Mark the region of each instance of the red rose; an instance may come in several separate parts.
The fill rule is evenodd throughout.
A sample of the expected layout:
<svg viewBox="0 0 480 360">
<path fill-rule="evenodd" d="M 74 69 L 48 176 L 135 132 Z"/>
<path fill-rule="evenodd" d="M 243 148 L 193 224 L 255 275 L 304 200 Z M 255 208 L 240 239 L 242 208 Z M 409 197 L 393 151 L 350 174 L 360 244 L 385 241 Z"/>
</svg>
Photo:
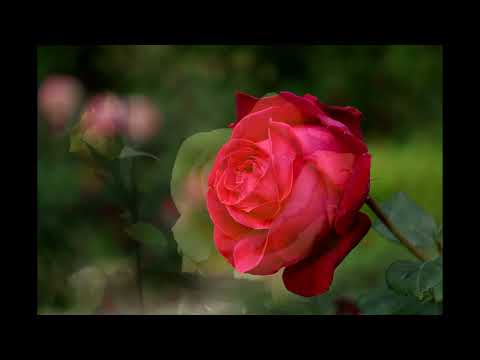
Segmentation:
<svg viewBox="0 0 480 360">
<path fill-rule="evenodd" d="M 327 291 L 332 281 L 335 268 L 359 242 L 372 225 L 369 218 L 359 211 L 369 193 L 370 171 L 370 157 L 360 129 L 361 112 L 352 107 L 329 106 L 321 103 L 313 95 L 297 96 L 289 92 L 282 92 L 278 95 L 259 99 L 242 93 L 237 93 L 237 121 L 230 126 L 234 128 L 231 137 L 219 150 L 209 176 L 207 199 L 208 211 L 214 225 L 214 238 L 217 249 L 237 271 L 257 275 L 270 275 L 284 267 L 283 280 L 287 290 L 303 296 L 314 296 Z"/>
</svg>

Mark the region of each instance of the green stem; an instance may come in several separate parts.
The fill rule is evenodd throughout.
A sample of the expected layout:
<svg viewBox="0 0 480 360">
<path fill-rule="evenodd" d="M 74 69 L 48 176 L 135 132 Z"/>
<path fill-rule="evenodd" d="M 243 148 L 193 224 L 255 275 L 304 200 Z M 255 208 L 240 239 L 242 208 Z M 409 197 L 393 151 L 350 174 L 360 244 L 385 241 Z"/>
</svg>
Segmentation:
<svg viewBox="0 0 480 360">
<path fill-rule="evenodd" d="M 441 241 L 437 239 L 435 242 L 437 247 L 438 253 L 441 255 L 443 251 L 443 245 Z"/>
<path fill-rule="evenodd" d="M 143 283 L 142 260 L 142 250 L 140 242 L 136 241 L 135 242 L 136 271 L 136 281 L 139 300 L 142 315 L 145 311 L 143 293 Z M 130 178 L 131 182 L 131 205 L 132 221 L 134 224 L 139 221 L 138 198 L 138 191 L 137 186 L 135 166 L 135 161 L 133 157 L 131 160 L 131 174 Z"/>
<path fill-rule="evenodd" d="M 419 251 L 407 238 L 403 236 L 397 228 L 390 220 L 384 212 L 379 204 L 371 197 L 366 199 L 366 203 L 371 209 L 375 214 L 390 231 L 408 250 L 420 260 L 424 262 L 429 260 L 426 255 Z"/>
</svg>

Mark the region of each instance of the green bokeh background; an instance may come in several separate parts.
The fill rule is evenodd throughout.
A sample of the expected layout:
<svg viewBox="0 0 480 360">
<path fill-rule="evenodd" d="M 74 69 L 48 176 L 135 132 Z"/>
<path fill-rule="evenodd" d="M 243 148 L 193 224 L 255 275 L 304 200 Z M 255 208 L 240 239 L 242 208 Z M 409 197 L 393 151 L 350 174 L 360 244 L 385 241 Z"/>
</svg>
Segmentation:
<svg viewBox="0 0 480 360">
<path fill-rule="evenodd" d="M 152 222 L 165 233 L 169 245 L 160 258 L 150 259 L 145 281 L 162 297 L 167 297 L 176 283 L 189 287 L 176 277 L 180 267 L 180 261 L 169 229 L 171 224 L 160 218 L 162 201 L 169 198 L 171 170 L 181 141 L 194 133 L 224 127 L 235 118 L 234 92 L 239 90 L 258 96 L 271 92 L 286 90 L 299 94 L 310 93 L 329 104 L 356 106 L 365 116 L 363 129 L 372 157 L 372 173 L 371 194 L 380 201 L 397 191 L 405 192 L 441 224 L 442 217 L 442 48 L 438 46 L 302 46 L 282 47 L 260 46 L 44 46 L 38 48 L 38 85 L 51 74 L 70 74 L 81 80 L 90 96 L 107 90 L 121 96 L 148 95 L 160 109 L 163 119 L 162 126 L 157 136 L 141 148 L 158 156 L 161 162 L 142 161 L 139 165 L 141 191 L 146 194 L 141 209 L 143 218 Z M 69 277 L 83 267 L 94 264 L 113 263 L 121 259 L 131 259 L 132 249 L 124 233 L 120 209 L 101 191 L 92 193 L 86 190 L 88 168 L 68 151 L 68 137 L 52 135 L 40 115 L 38 121 L 38 312 L 43 313 L 89 312 L 69 286 Z M 372 229 L 361 243 L 338 268 L 330 293 L 323 298 L 349 297 L 353 299 L 384 282 L 384 270 L 393 260 L 413 258 L 405 249 L 378 236 Z M 290 307 L 277 308 L 275 312 L 302 313 L 302 309 L 293 302 Z M 316 313 L 325 313 L 319 304 Z M 308 304 L 317 304 L 315 299 Z"/>
</svg>

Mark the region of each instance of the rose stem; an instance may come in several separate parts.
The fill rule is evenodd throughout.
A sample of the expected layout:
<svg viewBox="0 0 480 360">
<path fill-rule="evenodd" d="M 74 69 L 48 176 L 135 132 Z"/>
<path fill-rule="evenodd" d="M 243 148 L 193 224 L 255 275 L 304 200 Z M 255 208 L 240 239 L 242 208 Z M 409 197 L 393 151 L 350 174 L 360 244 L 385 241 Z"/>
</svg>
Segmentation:
<svg viewBox="0 0 480 360">
<path fill-rule="evenodd" d="M 142 266 L 141 249 L 141 245 L 139 241 L 135 241 L 136 270 L 136 276 L 137 290 L 138 292 L 141 311 L 142 315 L 145 311 L 144 311 L 143 286 Z M 135 166 L 135 161 L 132 156 L 131 163 L 131 171 L 132 207 L 131 205 L 132 213 L 132 222 L 135 224 L 139 220 L 138 207 L 138 195 L 136 179 Z"/>
<path fill-rule="evenodd" d="M 425 255 L 418 250 L 408 239 L 403 236 L 392 222 L 388 218 L 377 202 L 371 197 L 367 197 L 366 203 L 371 209 L 375 214 L 397 239 L 414 255 L 421 261 L 426 261 L 429 259 Z"/>
<path fill-rule="evenodd" d="M 437 246 L 437 249 L 440 255 L 442 254 L 443 250 L 443 246 L 442 242 L 437 239 L 435 242 Z"/>
</svg>

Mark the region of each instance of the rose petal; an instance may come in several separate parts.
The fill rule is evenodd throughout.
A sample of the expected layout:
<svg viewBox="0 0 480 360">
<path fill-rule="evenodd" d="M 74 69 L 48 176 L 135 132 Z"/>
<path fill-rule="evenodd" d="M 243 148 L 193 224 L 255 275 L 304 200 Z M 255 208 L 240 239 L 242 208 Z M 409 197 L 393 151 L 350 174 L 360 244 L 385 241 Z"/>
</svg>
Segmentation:
<svg viewBox="0 0 480 360">
<path fill-rule="evenodd" d="M 236 95 L 236 119 L 235 123 L 231 125 L 231 127 L 235 126 L 241 119 L 249 113 L 250 113 L 253 107 L 254 107 L 258 100 L 256 97 L 241 92 L 237 92 Z"/>
<path fill-rule="evenodd" d="M 211 187 L 217 183 L 219 176 L 218 172 L 225 168 L 225 159 L 229 157 L 234 155 L 237 151 L 241 153 L 247 152 L 258 156 L 263 158 L 268 159 L 268 153 L 262 148 L 255 143 L 251 141 L 244 139 L 234 139 L 232 138 L 220 148 L 217 154 L 208 179 L 208 183 Z"/>
<path fill-rule="evenodd" d="M 274 95 L 270 96 L 264 96 L 258 99 L 258 101 L 254 106 L 250 112 L 254 112 L 262 110 L 266 108 L 272 107 L 276 107 L 281 106 L 287 103 L 284 98 L 278 95 Z"/>
<path fill-rule="evenodd" d="M 251 230 L 236 222 L 230 215 L 224 205 L 219 201 L 215 191 L 210 187 L 207 194 L 207 204 L 208 212 L 213 223 L 216 227 L 218 226 L 223 233 L 231 237 L 237 237 Z"/>
<path fill-rule="evenodd" d="M 268 101 L 269 98 L 262 98 L 254 107 L 251 112 L 243 117 L 235 126 L 232 133 L 232 138 L 236 138 L 247 139 L 255 142 L 259 142 L 268 138 L 268 128 L 270 121 L 280 122 L 292 125 L 299 125 L 304 123 L 306 118 L 302 111 L 294 104 L 285 101 L 282 97 L 277 96 Z"/>
<path fill-rule="evenodd" d="M 284 266 L 298 261 L 307 256 L 315 241 L 327 234 L 332 224 L 328 215 L 329 208 L 335 207 L 338 200 L 337 192 L 331 189 L 331 185 L 318 171 L 312 163 L 306 163 L 297 179 L 290 195 L 281 212 L 276 217 L 272 224 L 268 235 L 265 253 L 271 256 L 275 256 L 281 259 Z"/>
<path fill-rule="evenodd" d="M 271 107 L 261 110 L 256 112 L 250 113 L 243 118 L 235 126 L 232 132 L 232 139 L 244 139 L 249 140 L 255 142 L 259 142 L 268 138 L 268 126 L 272 118 L 272 114 Z"/>
<path fill-rule="evenodd" d="M 303 259 L 310 251 L 316 238 L 328 232 L 329 226 L 327 214 L 325 206 L 326 190 L 320 175 L 313 164 L 307 163 L 303 168 L 284 207 L 272 223 L 263 249 L 255 248 L 248 260 L 243 262 L 242 272 L 248 272 L 252 274 L 267 273 L 274 273 L 284 266 Z M 249 247 L 242 249 L 245 253 L 253 244 Z"/>
<path fill-rule="evenodd" d="M 316 166 L 318 171 L 323 175 L 323 179 L 326 189 L 325 201 L 328 218 L 330 224 L 334 223 L 336 219 L 344 184 L 350 179 L 355 158 L 355 154 L 345 153 L 338 153 L 330 151 L 323 151 L 321 150 L 314 153 L 306 159 L 313 162 Z"/>
<path fill-rule="evenodd" d="M 352 133 L 359 137 L 361 139 L 363 139 L 363 135 L 361 130 L 360 123 L 363 115 L 359 110 L 354 107 L 350 106 L 337 106 L 329 105 L 322 103 L 314 96 L 310 94 L 305 94 L 304 98 L 315 104 L 321 109 L 330 117 L 348 126 Z"/>
<path fill-rule="evenodd" d="M 343 197 L 340 202 L 335 225 L 336 232 L 340 235 L 342 235 L 348 232 L 350 226 L 353 222 L 357 212 L 363 204 L 369 193 L 371 157 L 367 152 L 357 157 L 352 171 L 352 175 L 345 185 Z"/>
<path fill-rule="evenodd" d="M 298 154 L 301 154 L 301 147 L 290 125 L 274 121 L 270 123 L 269 132 L 269 136 L 271 143 L 271 152 L 273 169 L 275 173 L 275 180 L 278 185 L 280 200 L 281 201 L 289 195 L 292 187 L 293 179 L 293 164 Z"/>
<path fill-rule="evenodd" d="M 319 171 L 329 177 L 334 184 L 339 187 L 343 186 L 350 177 L 351 175 L 355 159 L 355 155 L 350 153 L 340 153 L 332 151 L 320 150 L 310 155 L 308 159 L 313 161 L 316 165 Z"/>
<path fill-rule="evenodd" d="M 325 150 L 334 151 L 340 153 L 351 153 L 355 149 L 347 145 L 349 144 L 341 139 L 343 138 L 334 135 L 331 131 L 317 125 L 300 125 L 293 128 L 295 134 L 301 145 L 304 156 L 307 156 L 316 151 L 321 150 Z"/>
<path fill-rule="evenodd" d="M 318 105 L 313 103 L 311 99 L 298 96 L 290 92 L 285 91 L 280 93 L 281 96 L 299 108 L 307 119 L 318 119 L 322 125 L 339 136 L 351 146 L 354 148 L 356 153 L 362 153 L 367 151 L 366 146 L 361 139 L 354 135 L 347 125 L 328 116 Z"/>
<path fill-rule="evenodd" d="M 237 204 L 248 196 L 248 195 L 254 191 L 258 183 L 262 179 L 258 176 L 253 175 L 249 176 L 244 176 L 244 181 L 237 189 L 233 190 L 229 190 L 225 183 L 225 179 L 229 174 L 228 172 L 224 172 L 221 176 L 219 180 L 215 189 L 218 197 L 221 202 L 226 205 L 233 205 Z"/>
<path fill-rule="evenodd" d="M 222 231 L 218 226 L 214 226 L 214 239 L 215 245 L 217 249 L 229 262 L 234 267 L 233 254 L 233 250 L 239 240 L 235 238 L 230 236 L 229 236 Z"/>
<path fill-rule="evenodd" d="M 280 208 L 279 202 L 274 202 L 264 203 L 254 208 L 248 212 L 238 209 L 233 206 L 227 206 L 227 210 L 234 220 L 245 226 L 255 229 L 265 229 L 269 228 L 272 221 L 272 218 L 276 215 Z"/>
<path fill-rule="evenodd" d="M 361 130 L 360 123 L 363 115 L 359 110 L 354 107 L 348 106 L 334 106 L 328 105 L 318 102 L 321 109 L 330 117 L 348 126 L 352 133 L 361 139 L 363 139 L 363 135 Z"/>
<path fill-rule="evenodd" d="M 248 236 L 246 236 L 239 240 L 237 244 L 234 249 L 233 255 L 234 261 L 234 265 L 236 270 L 242 273 L 246 272 L 252 269 L 257 265 L 259 261 L 258 259 L 262 257 L 265 241 L 266 241 L 267 231 L 263 230 L 262 231 L 258 231 Z"/>
<path fill-rule="evenodd" d="M 367 215 L 362 213 L 358 213 L 355 224 L 351 231 L 330 244 L 329 248 L 320 249 L 318 253 L 304 260 L 286 268 L 282 275 L 285 286 L 289 291 L 302 296 L 309 297 L 321 294 L 328 290 L 333 279 L 334 272 L 336 268 L 346 256 L 360 241 L 366 234 L 370 228 L 371 222 Z"/>
<path fill-rule="evenodd" d="M 235 122 L 228 126 L 232 128 L 235 127 L 240 120 L 244 117 L 250 113 L 262 110 L 269 107 L 276 106 L 281 106 L 287 102 L 281 97 L 277 95 L 275 96 L 269 96 L 263 97 L 259 99 L 255 97 L 245 93 L 241 92 L 236 92 L 236 113 L 237 117 Z"/>
<path fill-rule="evenodd" d="M 267 172 L 264 177 L 260 179 L 254 190 L 243 199 L 234 206 L 244 211 L 249 212 L 255 208 L 263 204 L 275 202 L 279 202 L 279 195 L 277 181 L 276 176 L 274 171 L 270 168 Z"/>
</svg>

